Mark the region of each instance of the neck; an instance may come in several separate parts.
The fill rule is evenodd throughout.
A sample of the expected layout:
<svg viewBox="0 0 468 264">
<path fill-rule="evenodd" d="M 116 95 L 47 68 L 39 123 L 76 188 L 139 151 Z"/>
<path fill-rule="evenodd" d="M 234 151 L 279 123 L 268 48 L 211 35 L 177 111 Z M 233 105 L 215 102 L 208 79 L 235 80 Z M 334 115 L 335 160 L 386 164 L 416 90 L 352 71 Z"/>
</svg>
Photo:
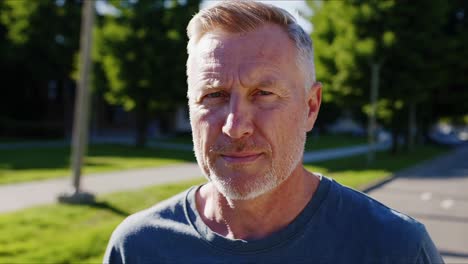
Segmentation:
<svg viewBox="0 0 468 264">
<path fill-rule="evenodd" d="M 196 196 L 197 208 L 205 224 L 213 231 L 228 238 L 239 239 L 259 239 L 267 236 L 285 227 L 293 221 L 302 211 L 308 203 L 317 189 L 319 182 L 318 177 L 306 171 L 302 166 L 298 166 L 289 178 L 275 189 L 254 199 L 248 200 L 231 200 L 222 195 L 211 182 L 201 187 Z"/>
</svg>

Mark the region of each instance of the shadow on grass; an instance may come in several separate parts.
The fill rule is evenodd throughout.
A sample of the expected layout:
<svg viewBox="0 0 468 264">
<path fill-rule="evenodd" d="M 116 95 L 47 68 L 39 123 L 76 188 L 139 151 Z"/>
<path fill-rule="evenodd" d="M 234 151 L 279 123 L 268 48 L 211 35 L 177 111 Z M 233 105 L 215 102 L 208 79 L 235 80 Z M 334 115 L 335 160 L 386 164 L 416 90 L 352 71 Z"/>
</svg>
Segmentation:
<svg viewBox="0 0 468 264">
<path fill-rule="evenodd" d="M 126 216 L 130 215 L 130 213 L 115 206 L 111 204 L 106 201 L 101 201 L 95 200 L 91 202 L 90 201 L 78 202 L 64 202 L 65 205 L 76 207 L 85 207 L 109 211 L 120 216 L 126 217 Z"/>
<path fill-rule="evenodd" d="M 0 150 L 0 168 L 5 168 L 11 170 L 44 169 L 55 169 L 68 168 L 70 165 L 70 147 L 55 147 L 53 148 L 10 149 L 8 150 Z M 93 158 L 97 157 L 116 158 L 154 159 L 169 160 L 176 160 L 194 162 L 195 160 L 193 152 L 187 151 L 177 151 L 165 149 L 145 148 L 137 148 L 132 146 L 118 145 L 107 145 L 94 145 L 90 146 L 87 157 Z M 85 165 L 91 167 L 104 165 L 104 163 L 87 161 Z"/>
<path fill-rule="evenodd" d="M 109 203 L 105 201 L 97 201 L 89 205 L 90 206 L 94 208 L 106 210 L 111 211 L 111 212 L 125 217 L 129 215 L 130 215 L 130 213 L 116 207 Z"/>
</svg>

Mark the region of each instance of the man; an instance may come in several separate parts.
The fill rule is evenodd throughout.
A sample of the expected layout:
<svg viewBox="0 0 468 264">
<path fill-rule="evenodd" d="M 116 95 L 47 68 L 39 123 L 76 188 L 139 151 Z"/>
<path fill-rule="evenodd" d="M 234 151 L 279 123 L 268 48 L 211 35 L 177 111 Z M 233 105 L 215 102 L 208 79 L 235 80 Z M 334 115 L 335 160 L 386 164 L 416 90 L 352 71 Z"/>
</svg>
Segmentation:
<svg viewBox="0 0 468 264">
<path fill-rule="evenodd" d="M 307 262 L 314 263 L 441 263 L 442 260 L 423 225 L 411 218 L 388 208 L 363 194 L 342 186 L 330 179 L 308 172 L 302 165 L 303 151 L 307 132 L 313 128 L 321 102 L 321 84 L 315 81 L 312 46 L 310 38 L 286 11 L 266 4 L 247 1 L 227 1 L 199 12 L 190 22 L 188 28 L 189 37 L 187 70 L 189 106 L 195 153 L 199 165 L 209 181 L 126 219 L 113 234 L 105 255 L 104 263 L 254 263 L 258 262 L 289 263 Z"/>
</svg>

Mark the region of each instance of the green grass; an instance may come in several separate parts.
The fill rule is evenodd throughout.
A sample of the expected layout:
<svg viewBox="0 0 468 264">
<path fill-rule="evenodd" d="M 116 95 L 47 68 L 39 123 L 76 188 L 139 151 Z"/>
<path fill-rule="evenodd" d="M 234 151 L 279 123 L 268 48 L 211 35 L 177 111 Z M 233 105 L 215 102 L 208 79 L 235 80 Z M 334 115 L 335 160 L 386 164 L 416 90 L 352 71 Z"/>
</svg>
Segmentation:
<svg viewBox="0 0 468 264">
<path fill-rule="evenodd" d="M 16 149 L 0 150 L 0 184 L 13 183 L 69 176 L 70 174 L 70 147 L 52 147 L 50 148 L 38 148 Z M 92 145 L 89 150 L 85 162 L 83 173 L 86 174 L 100 172 L 117 171 L 137 168 L 154 167 L 190 161 L 196 161 L 192 152 L 176 151 L 164 149 L 153 149 L 137 148 L 129 146 L 117 145 Z"/>
<path fill-rule="evenodd" d="M 416 148 L 415 150 L 409 153 L 401 153 L 395 156 L 394 156 L 387 152 L 377 152 L 376 159 L 371 165 L 367 165 L 367 159 L 366 155 L 362 155 L 328 161 L 318 162 L 311 164 L 306 164 L 306 168 L 311 171 L 318 172 L 330 177 L 345 185 L 355 188 L 361 188 L 373 182 L 381 180 L 391 175 L 392 173 L 432 158 L 440 154 L 447 152 L 447 148 L 429 145 Z"/>
<path fill-rule="evenodd" d="M 38 207 L 0 215 L 0 263 L 100 263 L 107 243 L 112 231 L 127 215 L 145 208 L 184 190 L 190 186 L 202 183 L 205 180 L 201 178 L 193 181 L 147 188 L 132 192 L 122 192 L 99 197 L 96 205 L 90 206 L 53 205 Z M 357 187 L 365 185 L 372 181 L 386 176 L 390 173 L 429 158 L 446 151 L 446 149 L 431 147 L 422 147 L 412 153 L 394 157 L 381 152 L 377 157 L 377 161 L 370 167 L 366 166 L 365 157 L 360 156 L 351 158 L 340 159 L 328 162 L 322 162 L 306 166 L 310 170 L 320 172 L 332 177 L 343 184 L 350 186 Z"/>
<path fill-rule="evenodd" d="M 125 192 L 108 195 L 99 198 L 99 203 L 93 206 L 53 205 L 27 209 L 22 211 L 0 215 L 0 263 L 101 263 L 105 247 L 112 231 L 127 215 L 148 207 L 179 192 L 193 185 L 202 183 L 204 180 L 200 178 L 199 180 L 176 184 L 152 187 L 133 192 Z"/>
</svg>

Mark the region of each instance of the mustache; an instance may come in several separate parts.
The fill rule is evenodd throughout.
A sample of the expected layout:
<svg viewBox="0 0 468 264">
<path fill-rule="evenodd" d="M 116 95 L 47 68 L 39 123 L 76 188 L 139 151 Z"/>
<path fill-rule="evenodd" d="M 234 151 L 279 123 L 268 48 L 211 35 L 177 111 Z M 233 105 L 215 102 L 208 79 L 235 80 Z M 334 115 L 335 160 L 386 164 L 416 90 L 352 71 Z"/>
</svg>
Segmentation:
<svg viewBox="0 0 468 264">
<path fill-rule="evenodd" d="M 209 152 L 214 153 L 219 153 L 240 152 L 265 152 L 270 153 L 271 149 L 270 145 L 265 143 L 256 141 L 252 139 L 243 139 L 239 140 L 225 140 L 222 142 L 217 143 L 209 148 Z"/>
</svg>

